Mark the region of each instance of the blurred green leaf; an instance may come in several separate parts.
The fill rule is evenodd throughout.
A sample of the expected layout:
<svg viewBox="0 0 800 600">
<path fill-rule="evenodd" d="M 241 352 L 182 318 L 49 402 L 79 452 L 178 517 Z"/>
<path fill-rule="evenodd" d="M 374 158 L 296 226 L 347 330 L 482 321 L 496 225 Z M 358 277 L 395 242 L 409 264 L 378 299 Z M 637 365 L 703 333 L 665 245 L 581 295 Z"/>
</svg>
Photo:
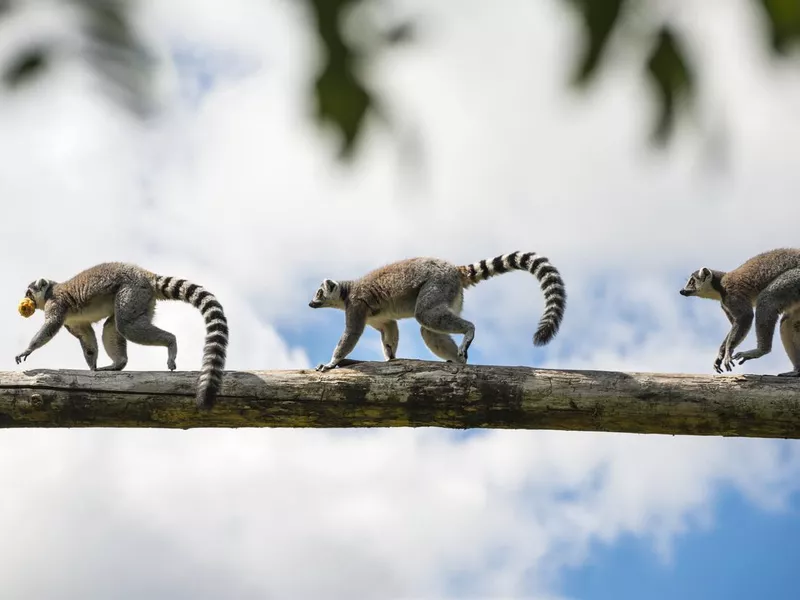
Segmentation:
<svg viewBox="0 0 800 600">
<path fill-rule="evenodd" d="M 11 87 L 20 87 L 43 73 L 49 65 L 50 57 L 50 49 L 43 46 L 34 46 L 23 51 L 11 61 L 11 64 L 2 72 L 2 80 L 4 85 Z"/>
<path fill-rule="evenodd" d="M 626 0 L 566 0 L 578 10 L 583 22 L 584 30 L 583 48 L 573 78 L 573 83 L 579 85 L 586 85 L 596 73 L 603 56 L 603 52 L 624 8 Z"/>
<path fill-rule="evenodd" d="M 73 4 L 81 13 L 86 42 L 81 49 L 83 57 L 101 77 L 107 93 L 130 111 L 140 116 L 146 115 L 149 111 L 149 72 L 150 60 L 137 35 L 130 14 L 131 1 L 125 0 L 63 0 L 67 3 Z M 65 52 L 63 47 L 49 46 L 42 43 L 35 43 L 21 51 L 9 61 L 10 65 L 0 74 L 3 83 L 10 88 L 17 88 L 43 74 L 54 59 Z M 13 10 L 13 5 L 0 0 L 0 19 Z"/>
<path fill-rule="evenodd" d="M 381 32 L 367 20 L 360 27 L 366 38 L 377 41 L 357 50 L 345 41 L 343 34 L 343 18 L 354 5 L 371 0 L 304 0 L 312 13 L 325 56 L 312 88 L 316 103 L 316 117 L 319 122 L 332 125 L 342 137 L 340 156 L 347 158 L 352 156 L 367 114 L 382 115 L 376 100 L 356 72 L 359 60 L 370 58 L 381 44 L 397 44 L 414 39 L 415 30 L 410 23 L 401 23 Z M 137 115 L 146 115 L 150 107 L 149 87 L 152 59 L 139 40 L 130 11 L 132 0 L 61 0 L 79 8 L 85 15 L 85 57 L 107 85 L 108 92 Z M 677 113 L 682 107 L 682 102 L 693 98 L 695 91 L 693 64 L 686 55 L 673 30 L 664 25 L 650 42 L 651 48 L 645 62 L 645 73 L 655 87 L 658 117 L 651 136 L 657 144 L 665 144 L 673 131 Z M 574 84 L 584 87 L 597 77 L 601 71 L 609 40 L 625 20 L 627 11 L 635 4 L 642 11 L 660 0 L 563 0 L 575 9 L 583 27 L 583 42 L 572 79 Z M 769 32 L 769 46 L 775 55 L 787 56 L 793 44 L 800 42 L 800 0 L 755 0 L 765 16 Z M 63 49 L 35 43 L 14 56 L 0 76 L 6 87 L 17 87 L 42 74 Z M 16 5 L 8 0 L 0 0 L 0 19 L 14 11 Z"/>
<path fill-rule="evenodd" d="M 354 73 L 355 52 L 342 38 L 342 13 L 357 0 L 307 0 L 315 15 L 318 32 L 326 52 L 324 64 L 315 81 L 314 86 L 317 104 L 317 116 L 320 121 L 330 123 L 337 128 L 343 139 L 339 155 L 344 158 L 351 158 L 355 147 L 355 143 L 366 115 L 373 103 L 373 98 Z"/>
<path fill-rule="evenodd" d="M 658 144 L 662 145 L 667 142 L 674 129 L 677 108 L 682 100 L 692 101 L 695 88 L 695 76 L 688 66 L 679 40 L 668 26 L 663 26 L 659 31 L 656 37 L 655 43 L 646 65 L 647 74 L 655 86 L 658 97 L 658 115 L 652 135 L 652 139 Z"/>
<path fill-rule="evenodd" d="M 775 52 L 781 55 L 787 54 L 793 43 L 800 42 L 800 0 L 757 0 L 766 15 L 769 25 L 771 46 Z"/>
<path fill-rule="evenodd" d="M 133 23 L 130 12 L 132 3 L 128 0 L 73 0 L 82 6 L 86 16 L 84 30 L 88 43 L 85 49 L 85 58 L 104 79 L 109 94 L 139 116 L 146 116 L 152 108 L 149 101 L 150 68 L 152 64 L 152 58 L 141 42 Z"/>
</svg>

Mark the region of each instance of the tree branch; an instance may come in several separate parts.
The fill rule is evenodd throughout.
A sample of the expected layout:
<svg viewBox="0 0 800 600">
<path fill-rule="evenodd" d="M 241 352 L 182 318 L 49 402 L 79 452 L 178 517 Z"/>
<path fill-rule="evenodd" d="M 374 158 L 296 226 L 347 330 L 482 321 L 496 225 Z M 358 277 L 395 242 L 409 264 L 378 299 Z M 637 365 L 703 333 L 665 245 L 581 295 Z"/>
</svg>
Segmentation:
<svg viewBox="0 0 800 600">
<path fill-rule="evenodd" d="M 227 372 L 217 406 L 210 412 L 198 412 L 194 405 L 195 372 L 104 372 L 44 370 L 0 373 L 0 427 L 148 427 L 171 428 L 212 427 L 379 427 L 432 426 L 450 428 L 498 428 L 628 432 L 635 433 L 800 438 L 800 381 L 772 376 L 731 376 L 543 370 L 524 367 L 481 366 L 409 360 L 385 362 L 348 362 L 348 366 L 324 373 L 307 370 L 247 372 Z"/>
</svg>

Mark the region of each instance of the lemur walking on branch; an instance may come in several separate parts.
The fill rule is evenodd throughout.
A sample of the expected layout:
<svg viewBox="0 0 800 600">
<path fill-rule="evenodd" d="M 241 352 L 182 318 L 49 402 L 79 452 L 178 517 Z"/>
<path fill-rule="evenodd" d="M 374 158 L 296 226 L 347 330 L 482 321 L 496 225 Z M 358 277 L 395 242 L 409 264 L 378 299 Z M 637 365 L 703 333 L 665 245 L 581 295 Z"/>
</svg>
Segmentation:
<svg viewBox="0 0 800 600">
<path fill-rule="evenodd" d="M 31 353 L 51 340 L 62 326 L 79 340 L 87 364 L 92 371 L 120 371 L 127 365 L 127 341 L 148 346 L 165 346 L 168 351 L 167 367 L 171 371 L 176 369 L 177 341 L 173 334 L 159 328 L 152 323 L 156 300 L 179 300 L 189 303 L 200 311 L 205 321 L 206 333 L 202 366 L 196 393 L 197 407 L 211 409 L 220 390 L 228 345 L 228 323 L 222 307 L 213 294 L 200 286 L 183 279 L 157 275 L 132 264 L 110 262 L 96 265 L 61 283 L 42 278 L 30 283 L 24 296 L 34 302 L 36 308 L 45 311 L 45 321 L 24 352 L 15 357 L 17 364 L 25 360 Z M 109 365 L 97 368 L 98 343 L 92 324 L 106 318 L 102 331 L 103 347 L 113 362 Z"/>
<path fill-rule="evenodd" d="M 793 371 L 778 374 L 785 377 L 800 377 L 800 249 L 782 248 L 762 253 L 752 257 L 734 270 L 726 272 L 703 267 L 692 273 L 680 293 L 684 296 L 694 296 L 719 301 L 732 327 L 720 346 L 713 368 L 719 373 L 724 369 L 730 372 L 736 360 L 740 366 L 748 360 L 757 359 L 771 352 L 774 333 L 779 316 L 783 314 L 780 324 L 780 334 L 785 351 L 793 366 Z M 749 332 L 754 318 L 753 311 L 755 307 L 757 345 L 755 349 L 733 353 Z"/>
<path fill-rule="evenodd" d="M 558 271 L 546 258 L 533 253 L 515 252 L 464 266 L 458 266 L 437 258 L 410 258 L 378 268 L 355 280 L 339 281 L 324 279 L 309 304 L 311 308 L 330 307 L 345 310 L 345 329 L 328 363 L 319 365 L 316 370 L 324 371 L 334 368 L 354 349 L 366 326 L 370 325 L 381 333 L 384 357 L 388 360 L 395 359 L 399 338 L 397 319 L 414 317 L 418 322 L 423 341 L 433 354 L 449 362 L 466 363 L 470 346 L 474 338 L 475 326 L 460 316 L 463 306 L 463 290 L 491 277 L 514 270 L 525 270 L 537 277 L 544 295 L 545 309 L 533 339 L 535 345 L 546 345 L 558 332 L 566 306 L 566 293 L 563 281 Z M 463 334 L 462 344 L 458 348 L 450 334 Z"/>
</svg>

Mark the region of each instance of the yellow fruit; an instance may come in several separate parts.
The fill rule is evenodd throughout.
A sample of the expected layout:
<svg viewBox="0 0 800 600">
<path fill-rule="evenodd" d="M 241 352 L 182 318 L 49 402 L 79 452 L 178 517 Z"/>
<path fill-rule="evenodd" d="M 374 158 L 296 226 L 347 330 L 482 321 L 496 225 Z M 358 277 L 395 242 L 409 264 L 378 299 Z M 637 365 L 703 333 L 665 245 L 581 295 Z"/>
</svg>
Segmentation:
<svg viewBox="0 0 800 600">
<path fill-rule="evenodd" d="M 18 305 L 18 311 L 23 317 L 27 318 L 33 315 L 36 309 L 35 303 L 29 298 L 23 298 Z"/>
</svg>

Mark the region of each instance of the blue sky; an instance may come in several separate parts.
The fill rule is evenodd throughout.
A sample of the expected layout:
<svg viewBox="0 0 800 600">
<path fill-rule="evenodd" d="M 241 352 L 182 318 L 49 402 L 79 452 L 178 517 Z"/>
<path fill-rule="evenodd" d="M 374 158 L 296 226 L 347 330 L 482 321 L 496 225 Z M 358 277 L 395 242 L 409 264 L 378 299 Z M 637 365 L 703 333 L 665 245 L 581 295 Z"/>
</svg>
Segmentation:
<svg viewBox="0 0 800 600">
<path fill-rule="evenodd" d="M 564 595 L 576 598 L 614 599 L 647 597 L 656 600 L 678 598 L 719 598 L 742 599 L 759 596 L 786 600 L 796 597 L 795 580 L 797 538 L 800 533 L 800 504 L 795 495 L 785 512 L 771 513 L 755 509 L 734 490 L 722 489 L 713 505 L 714 522 L 709 529 L 695 529 L 676 539 L 672 560 L 668 563 L 659 560 L 645 539 L 626 537 L 609 546 L 594 547 L 587 562 L 562 574 Z"/>
<path fill-rule="evenodd" d="M 426 16 L 428 34 L 411 47 L 381 55 L 370 67 L 371 82 L 405 124 L 421 132 L 428 175 L 420 186 L 404 185 L 395 140 L 378 126 L 370 126 L 360 159 L 349 169 L 334 162 L 332 134 L 313 125 L 308 91 L 318 57 L 301 10 L 288 3 L 204 0 L 144 1 L 141 18 L 160 63 L 161 116 L 142 129 L 108 105 L 74 65 L 21 101 L 8 100 L 0 111 L 0 197 L 28 199 L 9 207 L 3 243 L 9 256 L 28 243 L 25 260 L 9 262 L 0 302 L 13 307 L 31 278 L 60 279 L 101 260 L 130 260 L 163 274 L 186 276 L 214 291 L 227 310 L 231 329 L 229 369 L 290 369 L 326 362 L 343 328 L 344 314 L 306 305 L 322 277 L 351 278 L 390 260 L 432 254 L 461 264 L 520 249 L 544 253 L 562 271 L 570 298 L 559 337 L 543 349 L 530 344 L 543 305 L 537 283 L 523 272 L 498 278 L 467 291 L 464 316 L 477 326 L 470 362 L 563 368 L 708 373 L 728 323 L 717 304 L 677 295 L 688 274 L 701 266 L 729 269 L 764 248 L 795 244 L 799 84 L 790 75 L 770 69 L 752 33 L 757 20 L 745 0 L 681 5 L 671 14 L 700 53 L 704 91 L 696 122 L 682 125 L 669 153 L 651 154 L 645 145 L 651 103 L 637 66 L 619 60 L 588 96 L 573 95 L 565 86 L 575 25 L 559 2 L 395 2 L 393 10 Z M 794 588 L 791 567 L 799 533 L 800 443 L 788 441 L 530 431 L 385 430 L 9 430 L 0 435 L 0 464 L 6 489 L 0 507 L 0 556 L 2 586 L 14 597 L 123 598 L 523 598 L 540 600 L 654 598 L 788 598 Z M 203 323 L 189 306 L 163 303 L 155 318 L 179 338 L 178 369 L 198 369 Z M 25 368 L 83 368 L 82 355 L 63 334 L 30 357 Z M 720 126 L 730 140 L 728 171 L 703 171 L 705 147 Z M 20 352 L 37 327 L 36 319 L 16 319 L 0 343 L 8 357 Z M 414 322 L 401 322 L 400 356 L 430 359 Z M 129 370 L 164 369 L 160 350 L 131 346 Z M 778 339 L 772 353 L 743 371 L 772 374 L 789 368 Z M 368 329 L 351 358 L 381 360 L 379 335 Z M 30 228 L 30 204 L 46 216 Z"/>
</svg>

